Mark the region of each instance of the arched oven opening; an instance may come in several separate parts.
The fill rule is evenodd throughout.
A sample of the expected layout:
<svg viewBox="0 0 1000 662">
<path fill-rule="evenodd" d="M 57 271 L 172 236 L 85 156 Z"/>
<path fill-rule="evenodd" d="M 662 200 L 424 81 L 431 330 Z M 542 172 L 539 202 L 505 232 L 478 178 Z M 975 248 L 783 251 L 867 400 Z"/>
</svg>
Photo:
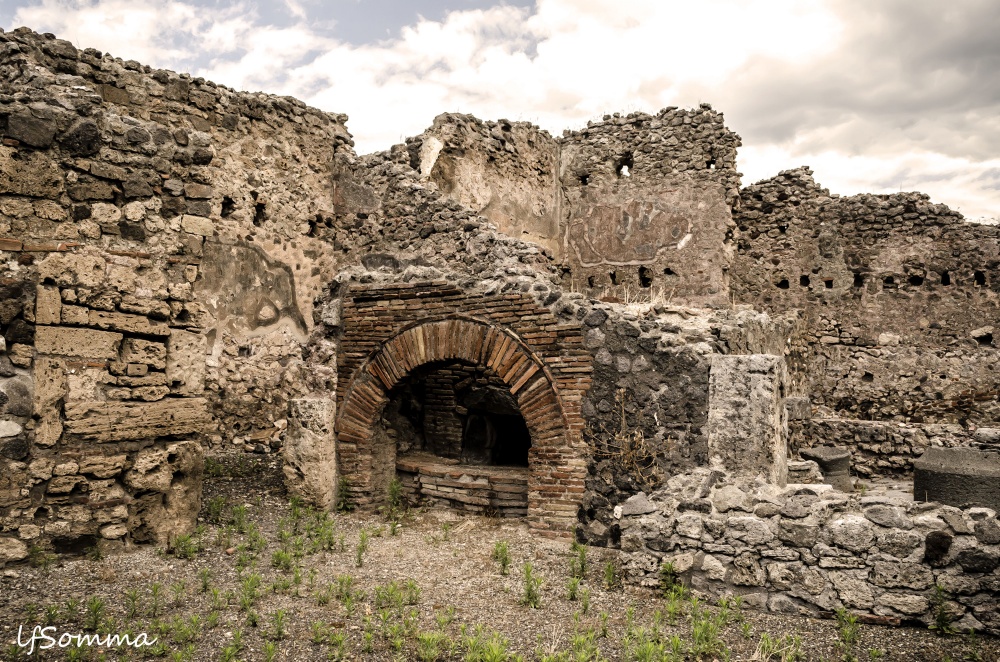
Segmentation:
<svg viewBox="0 0 1000 662">
<path fill-rule="evenodd" d="M 391 391 L 376 434 L 384 435 L 384 446 L 394 451 L 394 463 L 384 456 L 383 465 L 394 466 L 408 499 L 413 503 L 436 502 L 476 513 L 501 516 L 522 516 L 527 514 L 527 491 L 531 437 L 527 424 L 510 389 L 491 368 L 455 362 L 428 364 L 414 370 Z"/>
</svg>

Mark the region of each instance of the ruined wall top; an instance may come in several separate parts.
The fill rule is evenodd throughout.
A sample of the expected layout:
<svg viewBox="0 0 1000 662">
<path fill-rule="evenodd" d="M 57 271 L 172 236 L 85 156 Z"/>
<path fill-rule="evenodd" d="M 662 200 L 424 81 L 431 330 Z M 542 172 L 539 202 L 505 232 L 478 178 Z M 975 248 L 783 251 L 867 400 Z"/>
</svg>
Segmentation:
<svg viewBox="0 0 1000 662">
<path fill-rule="evenodd" d="M 640 112 L 606 115 L 601 121 L 591 122 L 581 130 L 567 130 L 559 140 L 563 153 L 562 183 L 567 187 L 613 184 L 626 177 L 636 184 L 654 183 L 683 173 L 703 181 L 719 183 L 724 187 L 727 202 L 735 205 L 738 198 L 741 174 L 736 171 L 736 153 L 742 139 L 725 126 L 723 114 L 712 109 L 710 104 L 704 103 L 694 110 L 668 106 L 653 115 Z"/>
<path fill-rule="evenodd" d="M 352 147 L 353 141 L 345 127 L 347 115 L 319 111 L 292 97 L 261 93 L 237 92 L 231 88 L 188 74 L 152 68 L 132 60 L 122 60 L 92 48 L 78 49 L 69 42 L 48 34 L 37 34 L 26 27 L 8 32 L 0 31 L 0 63 L 4 68 L 2 82 L 4 93 L 15 96 L 11 101 L 27 104 L 45 102 L 50 108 L 32 108 L 33 114 L 40 119 L 53 121 L 56 125 L 43 127 L 34 139 L 43 143 L 40 147 L 52 144 L 51 128 L 64 130 L 65 111 L 88 115 L 102 105 L 109 104 L 129 110 L 125 113 L 146 119 L 160 113 L 173 113 L 188 117 L 197 131 L 208 131 L 211 126 L 235 130 L 240 118 L 264 122 L 294 122 L 306 133 L 322 130 L 329 131 L 332 145 Z M 88 152 L 88 144 L 79 144 L 75 150 Z M 63 143 L 71 137 L 60 135 Z M 78 89 L 82 82 L 86 89 Z"/>
</svg>

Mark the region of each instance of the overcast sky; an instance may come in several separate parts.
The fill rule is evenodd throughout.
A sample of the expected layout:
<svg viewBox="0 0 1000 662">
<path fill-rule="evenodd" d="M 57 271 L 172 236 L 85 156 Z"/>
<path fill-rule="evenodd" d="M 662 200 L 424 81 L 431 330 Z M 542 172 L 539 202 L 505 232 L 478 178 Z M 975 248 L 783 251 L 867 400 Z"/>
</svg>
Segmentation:
<svg viewBox="0 0 1000 662">
<path fill-rule="evenodd" d="M 152 66 L 190 72 L 236 88 L 294 95 L 324 110 L 347 113 L 359 153 L 379 150 L 425 129 L 441 111 L 469 112 L 485 119 L 529 120 L 556 134 L 607 113 L 709 103 L 725 114 L 728 126 L 743 137 L 738 166 L 747 184 L 799 165 L 811 165 L 819 182 L 839 194 L 920 190 L 975 219 L 1000 217 L 1000 8 L 995 0 L 685 0 L 307 0 L 264 2 L 211 0 L 0 0 L 0 26 L 9 29 L 23 25 Z"/>
</svg>

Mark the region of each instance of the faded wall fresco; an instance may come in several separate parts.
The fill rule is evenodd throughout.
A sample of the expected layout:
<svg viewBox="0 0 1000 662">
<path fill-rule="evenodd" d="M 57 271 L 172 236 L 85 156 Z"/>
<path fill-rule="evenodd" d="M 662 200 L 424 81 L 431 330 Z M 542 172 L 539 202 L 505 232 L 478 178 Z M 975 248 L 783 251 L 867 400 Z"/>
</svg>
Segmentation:
<svg viewBox="0 0 1000 662">
<path fill-rule="evenodd" d="M 588 186 L 572 190 L 580 196 L 570 204 L 570 217 L 565 226 L 563 241 L 563 259 L 568 264 L 577 287 L 592 290 L 624 285 L 635 291 L 655 288 L 674 300 L 713 302 L 724 300 L 731 254 L 727 237 L 732 225 L 732 217 L 720 186 L 698 186 L 685 178 L 674 177 L 676 184 L 663 186 L 616 183 L 610 190 Z"/>
</svg>

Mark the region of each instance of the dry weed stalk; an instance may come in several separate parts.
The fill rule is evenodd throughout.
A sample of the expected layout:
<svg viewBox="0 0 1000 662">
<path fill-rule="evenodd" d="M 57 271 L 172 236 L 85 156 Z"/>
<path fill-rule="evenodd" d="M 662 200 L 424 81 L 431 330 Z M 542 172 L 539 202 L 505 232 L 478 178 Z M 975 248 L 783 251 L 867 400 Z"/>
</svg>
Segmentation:
<svg viewBox="0 0 1000 662">
<path fill-rule="evenodd" d="M 616 397 L 620 414 L 618 430 L 609 431 L 602 423 L 603 448 L 598 448 L 599 454 L 609 459 L 622 471 L 637 478 L 644 486 L 654 486 L 657 482 L 655 470 L 655 455 L 647 446 L 643 432 L 640 428 L 630 428 L 627 421 L 626 412 L 627 391 L 623 388 L 617 390 Z"/>
</svg>

